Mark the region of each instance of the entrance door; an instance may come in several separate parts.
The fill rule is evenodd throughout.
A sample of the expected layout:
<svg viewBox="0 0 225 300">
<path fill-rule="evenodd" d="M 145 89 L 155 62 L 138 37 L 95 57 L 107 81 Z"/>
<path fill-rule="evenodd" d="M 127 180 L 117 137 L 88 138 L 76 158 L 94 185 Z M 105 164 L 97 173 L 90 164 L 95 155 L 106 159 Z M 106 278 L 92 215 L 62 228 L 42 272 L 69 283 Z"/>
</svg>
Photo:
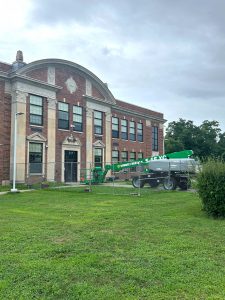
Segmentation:
<svg viewBox="0 0 225 300">
<path fill-rule="evenodd" d="M 64 166 L 64 181 L 67 182 L 77 182 L 77 151 L 75 151 L 65 150 Z"/>
</svg>

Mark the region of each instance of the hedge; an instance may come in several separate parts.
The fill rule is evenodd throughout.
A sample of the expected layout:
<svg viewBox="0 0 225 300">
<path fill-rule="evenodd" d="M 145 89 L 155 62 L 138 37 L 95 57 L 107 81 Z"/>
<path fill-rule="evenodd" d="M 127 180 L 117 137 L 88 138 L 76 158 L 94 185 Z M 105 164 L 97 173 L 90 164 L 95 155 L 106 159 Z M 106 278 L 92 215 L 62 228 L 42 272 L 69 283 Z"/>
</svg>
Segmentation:
<svg viewBox="0 0 225 300">
<path fill-rule="evenodd" d="M 222 161 L 214 160 L 210 160 L 204 163 L 203 163 L 201 172 L 197 175 L 197 190 L 203 204 L 203 208 L 209 216 L 216 218 L 225 218 L 225 163 Z"/>
</svg>

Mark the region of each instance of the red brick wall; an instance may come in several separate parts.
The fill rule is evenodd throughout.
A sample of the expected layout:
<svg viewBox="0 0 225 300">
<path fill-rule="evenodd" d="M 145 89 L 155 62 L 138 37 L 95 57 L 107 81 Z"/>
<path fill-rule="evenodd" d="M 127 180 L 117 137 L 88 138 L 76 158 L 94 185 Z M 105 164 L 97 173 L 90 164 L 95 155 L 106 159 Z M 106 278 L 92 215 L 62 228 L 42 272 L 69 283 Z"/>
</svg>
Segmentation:
<svg viewBox="0 0 225 300">
<path fill-rule="evenodd" d="M 11 96 L 6 94 L 5 93 L 5 85 L 4 81 L 0 81 L 0 108 L 1 106 L 0 113 L 0 133 L 1 131 L 0 138 L 0 183 L 4 180 L 9 180 L 10 178 L 10 147 L 11 125 Z"/>
<path fill-rule="evenodd" d="M 7 72 L 11 70 L 12 66 L 2 62 L 0 62 L 0 71 Z"/>
<path fill-rule="evenodd" d="M 92 96 L 96 98 L 103 99 L 104 99 L 104 97 L 100 91 L 93 85 L 92 88 Z"/>
<path fill-rule="evenodd" d="M 116 105 L 117 107 L 121 107 L 123 108 L 132 110 L 138 112 L 142 114 L 145 114 L 156 117 L 164 119 L 163 118 L 163 114 L 158 112 L 153 111 L 142 107 L 127 103 L 120 100 L 117 100 L 116 98 Z"/>
<path fill-rule="evenodd" d="M 47 68 L 45 67 L 37 69 L 36 69 L 26 73 L 26 76 L 39 80 L 47 82 Z"/>
</svg>

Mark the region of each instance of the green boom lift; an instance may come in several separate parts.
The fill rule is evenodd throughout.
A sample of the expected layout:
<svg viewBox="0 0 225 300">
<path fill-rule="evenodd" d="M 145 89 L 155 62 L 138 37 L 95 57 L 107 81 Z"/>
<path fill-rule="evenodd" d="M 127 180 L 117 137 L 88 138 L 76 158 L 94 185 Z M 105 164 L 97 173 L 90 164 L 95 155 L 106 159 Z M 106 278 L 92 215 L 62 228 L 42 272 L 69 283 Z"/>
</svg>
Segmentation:
<svg viewBox="0 0 225 300">
<path fill-rule="evenodd" d="M 182 150 L 184 151 L 169 153 L 167 154 L 154 156 L 133 161 L 115 163 L 113 164 L 106 164 L 104 168 L 100 167 L 97 166 L 90 169 L 85 169 L 85 173 L 84 176 L 81 176 L 81 183 L 87 184 L 91 183 L 92 184 L 98 184 L 103 183 L 105 182 L 108 171 L 118 172 L 124 169 L 132 168 L 137 167 L 144 167 L 144 173 L 149 174 L 149 164 L 150 166 L 152 161 L 171 160 L 179 160 L 186 159 L 190 158 L 193 154 L 193 150 Z M 133 182 L 133 187 L 143 187 L 143 186 L 140 182 L 140 186 L 137 183 Z M 145 178 L 150 175 L 144 175 L 142 176 L 146 176 L 142 178 Z M 166 172 L 165 176 L 169 172 Z M 148 179 L 142 179 L 146 181 Z M 174 189 L 174 185 L 173 187 L 170 189 Z"/>
</svg>

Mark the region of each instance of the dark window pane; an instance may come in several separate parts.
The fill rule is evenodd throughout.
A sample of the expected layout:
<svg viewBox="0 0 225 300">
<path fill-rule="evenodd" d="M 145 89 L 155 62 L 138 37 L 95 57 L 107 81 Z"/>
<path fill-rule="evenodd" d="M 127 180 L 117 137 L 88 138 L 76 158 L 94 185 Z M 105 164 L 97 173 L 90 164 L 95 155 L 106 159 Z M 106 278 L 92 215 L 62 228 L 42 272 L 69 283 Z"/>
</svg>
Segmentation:
<svg viewBox="0 0 225 300">
<path fill-rule="evenodd" d="M 30 173 L 42 173 L 42 163 L 43 149 L 43 145 L 40 143 L 30 143 L 29 146 L 29 159 L 30 169 Z"/>
<path fill-rule="evenodd" d="M 30 114 L 30 124 L 35 125 L 42 125 L 42 116 L 41 116 Z"/>
<path fill-rule="evenodd" d="M 59 118 L 58 123 L 58 127 L 61 129 L 69 129 L 69 121 L 67 120 L 60 120 Z"/>
<path fill-rule="evenodd" d="M 117 130 L 112 130 L 112 137 L 115 138 L 119 138 L 119 131 Z"/>
</svg>

